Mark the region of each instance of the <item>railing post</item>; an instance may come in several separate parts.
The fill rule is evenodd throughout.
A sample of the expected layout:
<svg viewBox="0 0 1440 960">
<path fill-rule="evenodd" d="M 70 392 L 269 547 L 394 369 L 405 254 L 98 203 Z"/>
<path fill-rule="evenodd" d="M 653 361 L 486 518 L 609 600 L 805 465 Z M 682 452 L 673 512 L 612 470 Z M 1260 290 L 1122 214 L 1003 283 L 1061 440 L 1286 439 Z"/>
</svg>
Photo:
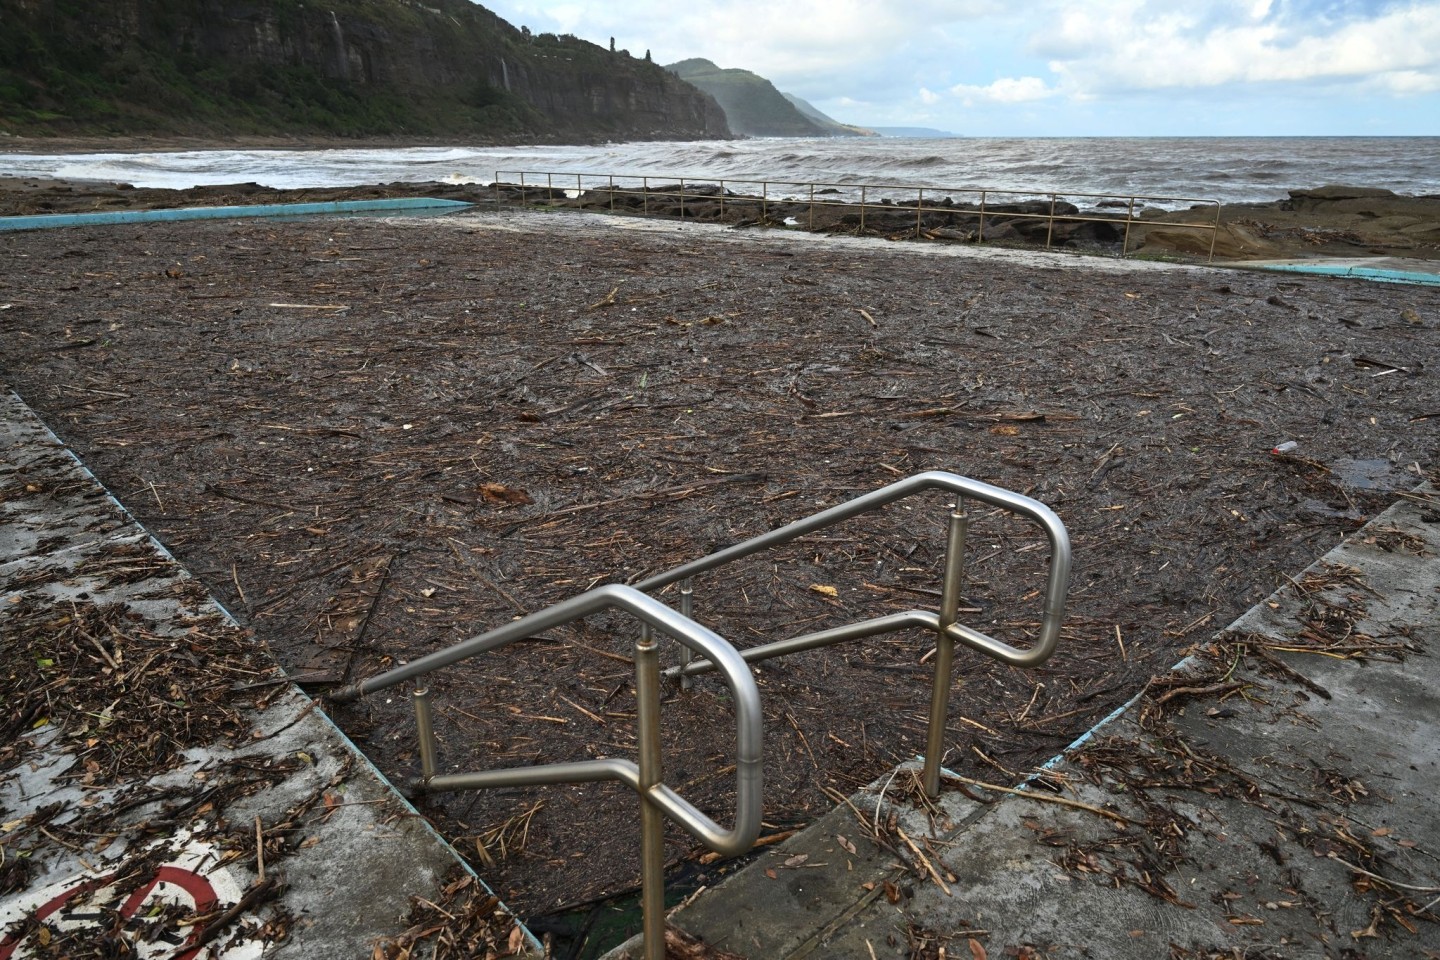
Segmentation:
<svg viewBox="0 0 1440 960">
<path fill-rule="evenodd" d="M 866 188 L 862 185 L 861 190 L 860 209 L 859 234 L 863 234 L 865 229 L 866 199 Z"/>
<path fill-rule="evenodd" d="M 427 783 L 436 773 L 436 745 L 434 733 L 433 720 L 428 688 L 417 687 L 412 695 L 416 716 L 418 748 L 421 760 L 422 778 Z"/>
<path fill-rule="evenodd" d="M 687 578 L 681 581 L 679 589 L 680 601 L 680 614 L 687 619 L 693 620 L 693 582 L 691 578 Z M 680 644 L 679 662 L 681 670 L 681 690 L 690 690 L 693 685 L 693 678 L 682 671 L 693 660 L 694 654 L 688 645 Z"/>
<path fill-rule="evenodd" d="M 961 501 L 957 500 L 956 508 L 949 514 L 944 571 L 942 585 L 936 646 L 935 667 L 923 770 L 923 787 L 927 796 L 934 798 L 939 795 L 940 773 L 948 714 L 948 705 L 955 644 L 945 629 L 957 620 L 961 589 L 963 584 L 965 543 L 969 522 Z"/>
<path fill-rule="evenodd" d="M 635 648 L 637 709 L 638 767 L 638 787 L 640 800 L 643 956 L 645 960 L 665 960 L 664 849 L 664 817 L 662 811 L 650 800 L 649 791 L 661 783 L 663 772 L 659 733 L 659 669 L 657 648 L 650 625 L 645 623 Z"/>
<path fill-rule="evenodd" d="M 918 189 L 917 195 L 916 240 L 922 239 L 922 224 L 923 199 L 924 189 Z"/>
<path fill-rule="evenodd" d="M 609 175 L 608 181 L 609 185 L 609 202 L 610 210 L 612 214 L 615 212 L 615 193 L 616 189 L 614 177 L 613 175 Z"/>
<path fill-rule="evenodd" d="M 1052 245 L 1054 224 L 1055 210 L 1057 199 L 1056 195 L 1052 193 L 1049 213 L 1046 249 L 1049 250 Z"/>
<path fill-rule="evenodd" d="M 979 213 L 979 223 L 977 235 L 977 244 L 983 244 L 984 240 L 984 230 L 985 212 L 987 196 L 987 191 L 981 191 L 981 195 Z"/>
<path fill-rule="evenodd" d="M 1216 201 L 1215 212 L 1215 220 L 1212 229 L 1212 237 L 1209 252 L 1207 259 L 1207 263 L 1213 263 L 1214 253 L 1218 238 L 1218 231 L 1220 224 L 1221 207 L 1218 201 Z"/>
<path fill-rule="evenodd" d="M 1128 243 L 1132 224 L 1134 220 L 1134 212 L 1135 198 L 1131 197 L 1129 200 L 1125 230 L 1122 245 L 1122 257 L 1128 256 Z"/>
</svg>

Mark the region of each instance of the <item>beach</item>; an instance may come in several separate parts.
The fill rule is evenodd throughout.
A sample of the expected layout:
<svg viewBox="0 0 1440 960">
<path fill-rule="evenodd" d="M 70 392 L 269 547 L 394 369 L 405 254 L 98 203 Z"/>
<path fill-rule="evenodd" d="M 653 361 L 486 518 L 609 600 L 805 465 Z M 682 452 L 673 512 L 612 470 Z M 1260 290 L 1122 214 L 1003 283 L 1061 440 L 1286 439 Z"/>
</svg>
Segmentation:
<svg viewBox="0 0 1440 960">
<path fill-rule="evenodd" d="M 1069 527 L 1076 559 L 1060 653 L 1032 674 L 962 656 L 953 699 L 947 767 L 981 779 L 1014 778 L 1046 760 L 1206 637 L 1436 469 L 1440 392 L 1429 364 L 1440 352 L 1440 290 L 961 245 L 915 244 L 558 212 L 499 211 L 425 219 L 325 219 L 136 225 L 0 234 L 0 375 L 293 674 L 360 678 L 606 582 L 630 582 L 926 469 L 950 470 L 1048 503 Z M 792 658 L 758 672 L 766 709 L 766 833 L 797 827 L 923 745 L 929 638 L 900 635 Z M 633 752 L 632 622 L 603 617 L 434 677 L 444 769 L 478 769 Z M 945 500 L 875 514 L 696 584 L 697 617 L 740 646 L 936 602 Z M 431 798 L 423 810 L 519 913 L 532 918 L 630 888 L 635 881 L 634 797 L 618 787 L 584 786 Z M 976 627 L 1023 646 L 1035 634 L 1045 558 L 1032 529 L 977 508 L 963 609 Z M 729 806 L 729 708 L 717 684 L 665 696 L 667 781 L 703 810 Z M 398 695 L 333 710 L 336 722 L 398 783 L 417 772 L 410 706 Z M 666 857 L 695 884 L 721 870 L 675 832 Z"/>
</svg>

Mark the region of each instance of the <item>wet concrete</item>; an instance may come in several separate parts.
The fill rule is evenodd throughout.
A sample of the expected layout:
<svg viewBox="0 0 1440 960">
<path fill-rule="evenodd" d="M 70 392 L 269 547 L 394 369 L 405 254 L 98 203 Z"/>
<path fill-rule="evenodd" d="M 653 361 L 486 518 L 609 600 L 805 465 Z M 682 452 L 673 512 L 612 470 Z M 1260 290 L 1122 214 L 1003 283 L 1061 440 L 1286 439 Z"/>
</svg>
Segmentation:
<svg viewBox="0 0 1440 960">
<path fill-rule="evenodd" d="M 71 732 L 42 715 L 5 751 L 0 776 L 0 867 L 8 867 L 0 903 L 0 958 L 39 956 L 38 947 L 67 936 L 92 937 L 118 919 L 135 957 L 181 956 L 217 918 L 225 918 L 200 956 L 338 958 L 369 957 L 377 942 L 405 931 L 411 896 L 438 900 L 440 884 L 466 870 L 459 858 L 309 700 L 274 670 L 247 682 L 266 691 L 261 706 L 241 712 L 249 738 L 197 739 L 175 760 L 127 777 L 97 774 Z M 145 669 L 159 670 L 167 656 L 196 654 L 165 641 L 190 636 L 197 625 L 239 632 L 239 628 L 123 509 L 12 393 L 0 394 L 0 633 L 9 649 L 17 634 L 14 611 L 52 608 L 57 625 L 81 606 L 123 610 L 124 630 L 153 639 L 157 659 Z M 102 716 L 92 731 L 96 744 L 138 733 L 108 727 Z M 96 561 L 119 556 L 146 574 L 116 578 L 114 565 Z M 47 666 L 18 662 L 10 648 L 7 667 L 13 673 Z M 269 870 L 256 855 L 256 830 L 265 837 Z"/>
</svg>

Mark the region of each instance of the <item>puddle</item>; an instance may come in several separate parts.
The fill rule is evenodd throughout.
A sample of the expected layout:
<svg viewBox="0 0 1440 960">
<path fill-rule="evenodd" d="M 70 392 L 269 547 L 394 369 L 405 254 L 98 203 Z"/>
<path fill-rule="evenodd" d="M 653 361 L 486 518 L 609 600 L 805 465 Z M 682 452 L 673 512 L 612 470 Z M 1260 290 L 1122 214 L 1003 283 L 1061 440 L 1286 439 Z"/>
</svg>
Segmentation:
<svg viewBox="0 0 1440 960">
<path fill-rule="evenodd" d="M 1366 490 L 1393 491 L 1408 489 L 1413 483 L 1399 471 L 1386 459 L 1358 459 L 1342 458 L 1329 465 L 1334 477 L 1342 484 L 1353 489 Z"/>
</svg>

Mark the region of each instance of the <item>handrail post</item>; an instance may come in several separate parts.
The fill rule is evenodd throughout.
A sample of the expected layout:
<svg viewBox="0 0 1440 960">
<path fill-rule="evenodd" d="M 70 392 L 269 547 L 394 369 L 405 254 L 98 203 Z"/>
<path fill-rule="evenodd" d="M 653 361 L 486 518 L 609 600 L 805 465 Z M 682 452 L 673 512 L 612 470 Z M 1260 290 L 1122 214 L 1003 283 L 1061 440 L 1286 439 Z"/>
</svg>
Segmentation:
<svg viewBox="0 0 1440 960">
<path fill-rule="evenodd" d="M 933 799 L 939 795 L 940 774 L 948 712 L 948 705 L 955 644 L 945 628 L 956 622 L 964 573 L 964 554 L 969 521 L 963 507 L 963 500 L 957 499 L 956 509 L 949 514 L 944 574 L 942 583 L 933 685 L 923 771 L 923 785 L 926 795 Z"/>
<path fill-rule="evenodd" d="M 922 188 L 917 191 L 917 197 L 916 238 L 918 240 L 922 239 L 922 232 L 923 222 L 922 218 L 924 189 Z"/>
<path fill-rule="evenodd" d="M 861 187 L 860 214 L 859 226 L 857 235 L 863 235 L 865 229 L 866 199 L 867 192 L 866 188 L 863 184 Z"/>
<path fill-rule="evenodd" d="M 1125 229 L 1122 245 L 1122 251 L 1121 256 L 1124 257 L 1128 255 L 1128 244 L 1132 225 L 1134 221 L 1134 215 L 1135 197 L 1131 196 L 1129 199 Z"/>
<path fill-rule="evenodd" d="M 680 603 L 680 613 L 683 617 L 693 620 L 693 581 L 690 577 L 681 581 L 679 589 Z M 693 685 L 693 678 L 682 671 L 694 659 L 694 653 L 687 645 L 681 644 L 679 657 L 681 684 L 681 690 L 690 690 Z"/>
<path fill-rule="evenodd" d="M 1052 193 L 1048 221 L 1046 249 L 1051 249 L 1053 238 L 1055 211 L 1057 200 L 1057 196 Z"/>
<path fill-rule="evenodd" d="M 664 853 L 664 818 L 661 809 L 652 802 L 648 791 L 661 784 L 663 771 L 659 734 L 659 674 L 658 653 L 651 626 L 645 623 L 635 648 L 637 710 L 638 766 L 638 790 L 640 802 L 643 953 L 645 960 L 665 960 Z"/>
<path fill-rule="evenodd" d="M 1207 259 L 1207 263 L 1213 263 L 1215 249 L 1218 239 L 1218 231 L 1220 224 L 1221 207 L 1217 200 L 1215 203 L 1215 220 L 1212 229 L 1212 237 L 1209 252 Z"/>
<path fill-rule="evenodd" d="M 429 691 L 427 687 L 417 687 L 412 695 L 416 716 L 417 736 L 423 782 L 428 783 L 436 774 L 436 745 Z"/>
<path fill-rule="evenodd" d="M 979 220 L 977 236 L 977 244 L 983 244 L 984 240 L 984 229 L 985 213 L 987 197 L 987 191 L 982 190 L 981 195 L 979 211 Z"/>
</svg>

